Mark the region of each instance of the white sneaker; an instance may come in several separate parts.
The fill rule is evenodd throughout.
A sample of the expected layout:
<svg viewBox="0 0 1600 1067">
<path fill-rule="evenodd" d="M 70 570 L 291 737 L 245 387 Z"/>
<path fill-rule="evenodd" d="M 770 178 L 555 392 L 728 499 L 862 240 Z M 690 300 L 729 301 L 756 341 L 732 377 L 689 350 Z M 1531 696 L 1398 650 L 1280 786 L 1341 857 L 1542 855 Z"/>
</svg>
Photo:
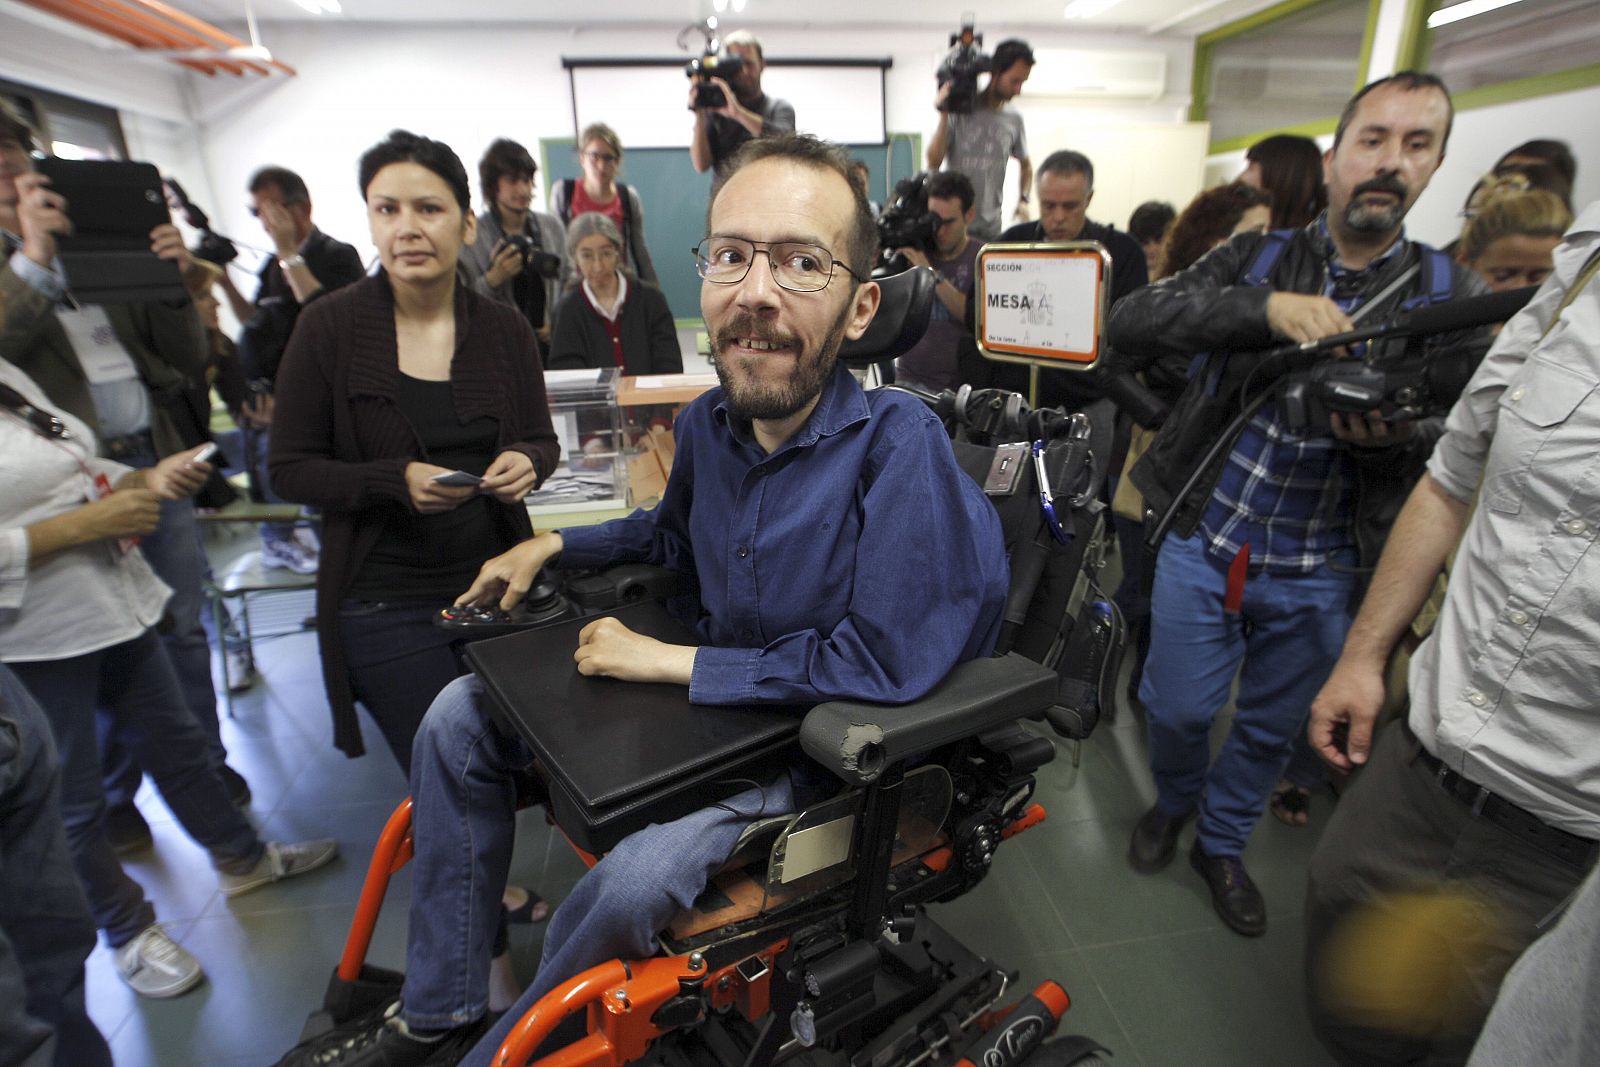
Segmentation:
<svg viewBox="0 0 1600 1067">
<path fill-rule="evenodd" d="M 204 973 L 197 959 L 170 938 L 159 924 L 153 923 L 142 930 L 136 937 L 115 950 L 115 965 L 120 976 L 138 994 L 153 998 L 171 998 L 192 989 L 204 979 Z"/>
<path fill-rule="evenodd" d="M 309 872 L 330 862 L 338 853 L 338 843 L 331 839 L 321 839 L 300 843 L 267 842 L 261 859 L 248 871 L 236 874 L 219 872 L 220 887 L 225 896 L 231 897 L 243 894 L 281 880 Z"/>
<path fill-rule="evenodd" d="M 297 574 L 308 575 L 316 573 L 318 569 L 318 555 L 296 539 L 263 541 L 261 552 L 262 566 L 270 568 L 286 568 Z"/>
<path fill-rule="evenodd" d="M 228 692 L 236 694 L 241 693 L 251 688 L 257 679 L 257 673 L 250 650 L 246 648 L 225 649 L 225 674 Z"/>
</svg>

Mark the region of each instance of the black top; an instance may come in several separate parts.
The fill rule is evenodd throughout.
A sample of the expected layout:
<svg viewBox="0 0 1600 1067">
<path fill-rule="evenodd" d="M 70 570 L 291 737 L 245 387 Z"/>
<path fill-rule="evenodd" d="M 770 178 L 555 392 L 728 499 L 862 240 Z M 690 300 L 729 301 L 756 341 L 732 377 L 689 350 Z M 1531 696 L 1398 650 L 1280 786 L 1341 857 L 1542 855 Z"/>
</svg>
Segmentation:
<svg viewBox="0 0 1600 1067">
<path fill-rule="evenodd" d="M 350 596 L 355 599 L 397 601 L 435 600 L 448 603 L 470 586 L 482 563 L 504 549 L 493 520 L 494 499 L 480 494 L 447 512 L 424 515 L 396 505 L 351 584 Z M 395 403 L 417 433 L 426 461 L 445 468 L 482 475 L 497 454 L 498 422 L 485 415 L 462 422 L 454 412 L 450 381 L 431 381 L 400 374 Z"/>
<path fill-rule="evenodd" d="M 250 377 L 273 382 L 302 306 L 296 297 L 274 254 L 266 260 L 258 271 L 259 286 L 255 300 L 256 313 L 243 327 L 238 340 L 239 353 L 245 373 Z M 354 247 L 314 229 L 302 247 L 306 266 L 323 287 L 312 299 L 358 281 L 365 276 L 364 266 Z"/>
</svg>

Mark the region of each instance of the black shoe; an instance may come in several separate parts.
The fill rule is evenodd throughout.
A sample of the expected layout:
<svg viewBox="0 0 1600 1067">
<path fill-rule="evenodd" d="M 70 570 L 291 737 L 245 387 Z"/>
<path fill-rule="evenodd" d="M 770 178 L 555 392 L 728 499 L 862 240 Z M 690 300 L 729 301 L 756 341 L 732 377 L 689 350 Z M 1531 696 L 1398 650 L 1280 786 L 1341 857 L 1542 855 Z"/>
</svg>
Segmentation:
<svg viewBox="0 0 1600 1067">
<path fill-rule="evenodd" d="M 1245 869 L 1240 856 L 1211 856 L 1204 852 L 1197 841 L 1191 852 L 1191 865 L 1207 881 L 1217 913 L 1230 928 L 1243 936 L 1258 937 L 1266 932 L 1266 911 L 1263 897 Z"/>
<path fill-rule="evenodd" d="M 123 857 L 134 855 L 150 850 L 153 846 L 153 839 L 150 827 L 135 805 L 132 802 L 108 807 L 104 819 L 104 831 L 116 855 Z"/>
<path fill-rule="evenodd" d="M 486 1031 L 486 1020 L 422 1037 L 416 1036 L 399 1016 L 400 1001 L 396 1001 L 383 1012 L 367 1016 L 363 1021 L 323 1034 L 291 1050 L 274 1067 L 445 1067 L 458 1063 Z"/>
<path fill-rule="evenodd" d="M 1147 811 L 1135 827 L 1128 850 L 1128 860 L 1135 870 L 1147 874 L 1159 871 L 1168 865 L 1174 857 L 1177 839 L 1182 827 L 1194 814 L 1194 810 L 1175 816 L 1166 814 L 1158 804 Z"/>
<path fill-rule="evenodd" d="M 252 793 L 247 781 L 236 771 L 224 763 L 220 769 L 220 774 L 226 787 L 229 798 L 236 807 L 243 808 L 250 806 L 252 798 Z"/>
</svg>

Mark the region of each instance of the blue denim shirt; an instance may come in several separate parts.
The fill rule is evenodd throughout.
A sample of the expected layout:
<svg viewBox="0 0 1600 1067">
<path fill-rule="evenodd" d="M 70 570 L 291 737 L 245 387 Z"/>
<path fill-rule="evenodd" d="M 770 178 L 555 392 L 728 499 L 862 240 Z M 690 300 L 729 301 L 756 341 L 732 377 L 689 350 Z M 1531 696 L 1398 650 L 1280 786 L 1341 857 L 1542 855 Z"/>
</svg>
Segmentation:
<svg viewBox="0 0 1600 1067">
<path fill-rule="evenodd" d="M 695 626 L 702 641 L 690 683 L 690 700 L 703 704 L 797 703 L 846 698 L 896 703 L 918 699 L 957 663 L 993 652 L 1009 577 L 997 514 L 975 482 L 959 468 L 941 423 L 919 400 L 892 390 L 866 394 L 842 366 L 836 369 L 810 418 L 789 442 L 769 456 L 728 411 L 719 388 L 690 403 L 675 423 L 676 453 L 668 487 L 657 507 L 594 527 L 563 530 L 563 566 L 592 566 L 639 561 L 663 564 L 698 576 L 701 611 Z"/>
</svg>

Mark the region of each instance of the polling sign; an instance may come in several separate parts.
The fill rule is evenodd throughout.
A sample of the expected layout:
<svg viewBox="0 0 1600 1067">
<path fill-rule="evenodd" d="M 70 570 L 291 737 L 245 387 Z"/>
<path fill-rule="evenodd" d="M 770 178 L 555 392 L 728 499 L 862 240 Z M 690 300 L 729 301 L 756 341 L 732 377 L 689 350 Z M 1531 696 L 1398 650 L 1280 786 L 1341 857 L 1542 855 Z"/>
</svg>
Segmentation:
<svg viewBox="0 0 1600 1067">
<path fill-rule="evenodd" d="M 1106 291 L 1111 265 L 1109 254 L 1097 241 L 986 245 L 977 256 L 976 333 L 980 349 L 987 358 L 1059 369 L 1089 369 L 1099 360 L 1106 313 Z"/>
</svg>

